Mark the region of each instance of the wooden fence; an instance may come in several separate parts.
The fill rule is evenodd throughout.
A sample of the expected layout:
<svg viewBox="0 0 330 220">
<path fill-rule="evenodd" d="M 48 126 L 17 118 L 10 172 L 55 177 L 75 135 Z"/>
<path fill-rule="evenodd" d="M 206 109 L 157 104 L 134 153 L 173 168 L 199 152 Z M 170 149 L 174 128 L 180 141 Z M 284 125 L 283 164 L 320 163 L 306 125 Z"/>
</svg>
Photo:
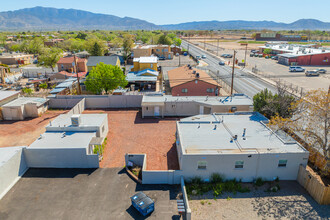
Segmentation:
<svg viewBox="0 0 330 220">
<path fill-rule="evenodd" d="M 300 166 L 297 180 L 308 192 L 319 204 L 324 205 L 329 205 L 330 203 L 330 186 L 326 186 L 318 179 L 311 173 L 311 171 L 302 166 Z"/>
</svg>

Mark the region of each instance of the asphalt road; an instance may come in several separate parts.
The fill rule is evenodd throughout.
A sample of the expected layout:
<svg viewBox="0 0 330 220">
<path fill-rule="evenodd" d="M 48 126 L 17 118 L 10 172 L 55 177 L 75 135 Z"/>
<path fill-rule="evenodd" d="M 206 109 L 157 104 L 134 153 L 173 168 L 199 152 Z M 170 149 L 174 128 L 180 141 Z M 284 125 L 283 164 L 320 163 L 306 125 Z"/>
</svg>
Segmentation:
<svg viewBox="0 0 330 220">
<path fill-rule="evenodd" d="M 271 85 L 264 81 L 250 74 L 236 68 L 235 67 L 234 76 L 234 90 L 239 93 L 243 93 L 252 98 L 255 94 L 266 88 L 272 92 L 276 94 L 276 88 L 272 85 Z M 189 43 L 189 53 L 193 56 L 199 56 L 206 55 L 206 58 L 202 60 L 207 63 L 211 70 L 216 70 L 215 74 L 229 85 L 231 85 L 232 75 L 232 67 L 226 65 L 221 67 L 219 64 L 220 59 L 212 54 L 208 52 L 204 51 L 193 44 Z M 187 49 L 188 47 L 188 42 L 182 40 L 182 46 Z"/>
</svg>

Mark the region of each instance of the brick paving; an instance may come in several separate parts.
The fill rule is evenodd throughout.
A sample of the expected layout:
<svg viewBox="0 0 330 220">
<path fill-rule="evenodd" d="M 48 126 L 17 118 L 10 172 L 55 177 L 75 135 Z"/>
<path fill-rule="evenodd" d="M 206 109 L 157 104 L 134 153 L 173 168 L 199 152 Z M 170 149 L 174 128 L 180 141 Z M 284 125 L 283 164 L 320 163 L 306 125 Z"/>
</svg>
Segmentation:
<svg viewBox="0 0 330 220">
<path fill-rule="evenodd" d="M 83 113 L 107 113 L 108 115 L 109 132 L 107 138 L 107 145 L 105 150 L 103 159 L 99 166 L 103 168 L 121 167 L 125 166 L 124 157 L 126 153 L 147 153 L 147 170 L 156 170 L 179 169 L 177 154 L 175 144 L 176 119 L 155 119 L 151 118 L 147 119 L 142 119 L 139 110 L 111 110 L 107 111 L 101 110 L 87 110 Z"/>
<path fill-rule="evenodd" d="M 21 146 L 25 146 L 29 145 L 35 141 L 40 135 L 45 132 L 45 126 L 52 120 L 60 114 L 67 112 L 67 111 L 52 110 L 48 110 L 43 114 L 39 117 L 35 118 L 31 118 L 20 121 L 0 121 L 0 147 Z"/>
</svg>

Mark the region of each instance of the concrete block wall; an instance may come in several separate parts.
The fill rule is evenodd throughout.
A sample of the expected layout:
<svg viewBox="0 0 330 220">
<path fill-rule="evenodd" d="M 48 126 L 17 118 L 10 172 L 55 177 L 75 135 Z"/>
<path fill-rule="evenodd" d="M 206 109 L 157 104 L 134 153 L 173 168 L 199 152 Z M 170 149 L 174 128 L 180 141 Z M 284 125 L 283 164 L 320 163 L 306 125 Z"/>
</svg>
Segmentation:
<svg viewBox="0 0 330 220">
<path fill-rule="evenodd" d="M 66 148 L 60 149 L 49 149 L 45 148 L 37 149 L 27 148 L 23 150 L 27 166 L 33 168 L 99 168 L 99 162 L 98 155 L 89 155 L 86 153 L 86 149 L 82 148 L 74 148 L 70 149 Z"/>
<path fill-rule="evenodd" d="M 50 108 L 72 108 L 80 102 L 80 100 L 85 99 L 84 105 L 86 109 L 110 108 L 140 108 L 142 100 L 143 95 L 87 95 L 73 96 L 59 95 L 54 98 L 50 98 L 49 104 Z"/>
<path fill-rule="evenodd" d="M 13 148 L 9 150 L 13 150 L 15 151 L 9 159 L 1 166 L 0 167 L 0 199 L 7 193 L 24 174 L 28 169 L 28 167 L 24 158 L 23 151 L 23 147 L 11 147 L 9 148 Z M 0 150 L 0 153 L 7 154 L 6 152 L 2 152 L 8 150 L 4 148 Z"/>
</svg>

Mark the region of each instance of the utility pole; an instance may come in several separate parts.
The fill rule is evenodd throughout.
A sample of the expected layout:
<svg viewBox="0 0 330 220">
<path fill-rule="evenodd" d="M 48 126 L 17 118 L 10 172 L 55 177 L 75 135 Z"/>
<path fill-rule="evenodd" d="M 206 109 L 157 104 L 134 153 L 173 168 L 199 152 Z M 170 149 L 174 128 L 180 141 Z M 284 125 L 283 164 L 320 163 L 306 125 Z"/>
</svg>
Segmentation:
<svg viewBox="0 0 330 220">
<path fill-rule="evenodd" d="M 235 58 L 236 52 L 234 49 L 233 62 L 232 71 L 232 75 L 231 90 L 231 97 L 233 95 L 233 91 L 234 79 L 234 74 L 235 62 Z"/>
<path fill-rule="evenodd" d="M 206 41 L 206 37 L 204 37 L 204 51 L 206 47 L 205 45 Z"/>
<path fill-rule="evenodd" d="M 180 61 L 181 57 L 180 59 L 180 52 L 179 55 L 179 68 L 181 64 L 181 59 Z"/>
<path fill-rule="evenodd" d="M 219 39 L 217 39 L 217 55 L 218 57 L 219 47 Z"/>
<path fill-rule="evenodd" d="M 247 49 L 248 43 L 246 43 L 245 55 L 244 62 L 244 69 L 246 66 L 246 61 Z"/>
<path fill-rule="evenodd" d="M 77 69 L 77 65 L 76 56 L 74 53 L 74 68 L 75 70 L 78 83 L 78 95 L 82 94 L 81 93 L 80 81 Z"/>
</svg>

